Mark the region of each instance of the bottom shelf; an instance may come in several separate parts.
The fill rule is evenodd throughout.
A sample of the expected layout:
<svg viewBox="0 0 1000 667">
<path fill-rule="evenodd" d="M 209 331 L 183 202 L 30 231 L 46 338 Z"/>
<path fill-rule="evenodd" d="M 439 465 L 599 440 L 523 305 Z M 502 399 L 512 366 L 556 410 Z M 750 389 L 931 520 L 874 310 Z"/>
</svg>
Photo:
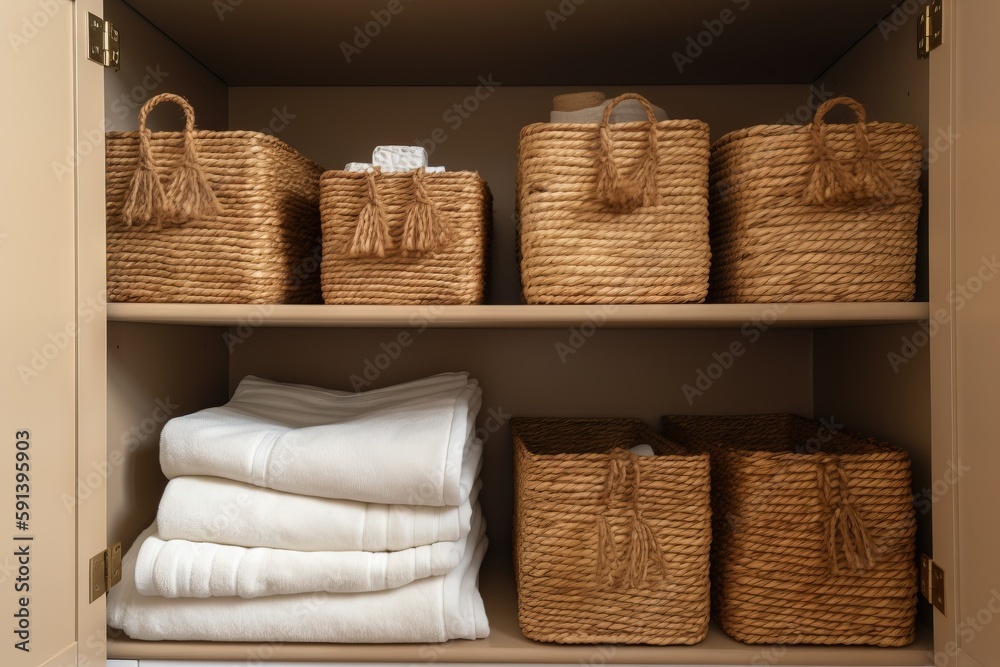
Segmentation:
<svg viewBox="0 0 1000 667">
<path fill-rule="evenodd" d="M 705 641 L 693 646 L 565 645 L 538 643 L 524 637 L 518 627 L 514 578 L 510 568 L 484 568 L 481 587 L 492 632 L 487 639 L 474 641 L 460 640 L 439 644 L 307 644 L 191 642 L 150 642 L 134 640 L 109 629 L 108 658 L 137 660 L 266 661 L 410 663 L 607 664 L 763 665 L 830 666 L 926 666 L 932 664 L 933 638 L 930 629 L 918 626 L 916 642 L 904 648 L 746 645 L 731 639 L 713 624 Z"/>
</svg>

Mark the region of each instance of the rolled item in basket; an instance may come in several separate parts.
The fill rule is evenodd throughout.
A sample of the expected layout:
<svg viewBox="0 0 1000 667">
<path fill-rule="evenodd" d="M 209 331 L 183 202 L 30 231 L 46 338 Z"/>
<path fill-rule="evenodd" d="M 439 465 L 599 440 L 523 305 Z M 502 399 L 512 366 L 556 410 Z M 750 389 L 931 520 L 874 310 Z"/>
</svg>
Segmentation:
<svg viewBox="0 0 1000 667">
<path fill-rule="evenodd" d="M 376 167 L 370 163 L 350 162 L 345 166 L 344 171 L 349 172 L 364 172 L 366 173 L 374 171 Z M 429 166 L 425 168 L 425 173 L 443 173 L 447 170 L 442 166 Z M 402 171 L 413 171 L 409 169 L 402 169 L 380 168 L 385 173 L 392 173 Z"/>
<path fill-rule="evenodd" d="M 140 546 L 136 562 L 136 587 L 139 594 L 176 598 L 236 597 L 249 598 L 316 592 L 347 593 L 376 591 L 397 588 L 427 577 L 444 575 L 458 566 L 465 552 L 468 535 L 457 541 L 436 543 L 398 551 L 301 551 L 260 547 L 251 548 L 207 542 L 193 542 L 185 540 L 165 540 L 153 533 Z M 473 533 L 477 532 L 482 516 L 477 504 L 473 520 Z"/>
<path fill-rule="evenodd" d="M 387 146 L 378 146 L 372 151 L 372 165 L 387 171 L 409 171 L 428 166 L 428 153 L 422 146 L 406 146 L 391 145 Z"/>
<path fill-rule="evenodd" d="M 157 515 L 157 533 L 161 539 L 217 543 L 248 547 L 266 547 L 304 551 L 396 551 L 439 542 L 455 542 L 470 532 L 473 509 L 481 484 L 479 480 L 475 482 L 468 500 L 458 507 L 437 507 L 417 505 L 389 505 L 321 498 L 281 492 L 220 478 L 184 476 L 169 481 L 161 499 Z"/>
<path fill-rule="evenodd" d="M 107 624 L 137 640 L 162 640 L 266 642 L 385 643 L 443 642 L 452 639 L 474 639 L 489 636 L 489 626 L 478 584 L 478 573 L 488 545 L 482 529 L 467 540 L 466 550 L 458 566 L 446 575 L 422 579 L 396 589 L 363 593 L 313 593 L 271 596 L 251 599 L 229 597 L 200 599 L 170 598 L 140 595 L 136 588 L 136 558 L 139 547 L 156 529 L 152 526 L 140 536 L 124 558 L 122 582 L 109 593 L 107 604 Z"/>
<path fill-rule="evenodd" d="M 168 479 L 190 474 L 216 476 L 290 493 L 387 504 L 458 506 L 468 500 L 480 463 L 483 444 L 474 437 L 475 421 L 482 399 L 478 383 L 460 372 L 367 392 L 355 393 L 277 383 L 247 375 L 227 404 L 170 420 L 161 433 L 160 464 Z"/>
<path fill-rule="evenodd" d="M 550 112 L 550 123 L 589 123 L 598 124 L 602 122 L 605 109 L 613 100 L 606 100 L 600 105 L 575 111 L 560 111 L 554 110 Z M 644 122 L 648 120 L 647 113 L 641 103 L 633 99 L 623 101 L 615 106 L 610 116 L 610 123 L 615 124 L 633 122 Z M 651 105 L 657 122 L 668 120 L 668 116 L 665 110 L 655 105 Z"/>
</svg>

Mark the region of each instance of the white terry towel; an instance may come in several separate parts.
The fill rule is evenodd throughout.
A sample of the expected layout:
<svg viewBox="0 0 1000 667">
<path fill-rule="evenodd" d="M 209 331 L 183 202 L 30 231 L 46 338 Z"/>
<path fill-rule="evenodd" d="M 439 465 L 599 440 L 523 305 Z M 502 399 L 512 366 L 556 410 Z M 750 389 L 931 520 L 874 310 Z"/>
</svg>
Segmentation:
<svg viewBox="0 0 1000 667">
<path fill-rule="evenodd" d="M 122 630 L 133 639 L 254 642 L 397 643 L 443 642 L 452 639 L 474 639 L 489 636 L 489 626 L 478 585 L 478 572 L 488 544 L 484 535 L 470 536 L 461 564 L 448 574 L 419 580 L 400 588 L 368 593 L 315 593 L 244 599 L 240 598 L 174 599 L 139 595 L 135 583 L 135 565 L 138 548 L 155 530 L 151 526 L 138 539 L 123 559 L 123 579 L 109 594 L 107 605 L 108 626 Z"/>
<path fill-rule="evenodd" d="M 419 579 L 446 574 L 457 567 L 466 551 L 468 536 L 456 542 L 442 542 L 394 552 L 332 551 L 307 552 L 267 548 L 255 548 L 182 540 L 164 540 L 153 533 L 141 544 L 135 567 L 136 590 L 142 595 L 182 598 L 235 597 L 248 598 L 316 592 L 347 593 L 378 591 L 400 587 Z M 478 536 L 482 517 L 477 504 L 473 520 L 473 534 Z"/>
<path fill-rule="evenodd" d="M 218 476 L 263 487 L 305 495 L 388 504 L 460 506 L 469 496 L 480 462 L 483 444 L 474 438 L 475 420 L 481 405 L 481 388 L 465 374 L 447 374 L 403 385 L 357 394 L 272 382 L 249 376 L 242 381 L 228 404 L 170 420 L 161 432 L 160 464 L 168 479 L 188 475 Z"/>
<path fill-rule="evenodd" d="M 160 502 L 157 514 L 157 534 L 163 540 L 184 540 L 225 544 L 248 547 L 266 547 L 304 551 L 396 551 L 439 542 L 454 542 L 466 536 L 471 528 L 472 509 L 482 483 L 476 480 L 468 500 L 458 507 L 438 507 L 414 505 L 385 505 L 290 494 L 214 477 L 184 477 L 174 478 L 168 483 Z"/>
</svg>

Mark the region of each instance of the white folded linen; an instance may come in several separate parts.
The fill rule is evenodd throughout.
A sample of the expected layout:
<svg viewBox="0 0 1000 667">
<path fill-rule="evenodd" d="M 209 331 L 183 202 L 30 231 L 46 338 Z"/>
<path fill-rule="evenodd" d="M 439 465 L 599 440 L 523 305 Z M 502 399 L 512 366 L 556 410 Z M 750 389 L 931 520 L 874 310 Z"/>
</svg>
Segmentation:
<svg viewBox="0 0 1000 667">
<path fill-rule="evenodd" d="M 108 593 L 107 620 L 110 627 L 122 630 L 130 637 L 143 640 L 176 640 L 254 642 L 397 643 L 443 642 L 452 639 L 474 639 L 489 636 L 489 626 L 478 585 L 478 574 L 488 542 L 483 535 L 470 536 L 464 556 L 458 567 L 446 575 L 422 579 L 396 589 L 366 593 L 317 593 L 272 596 L 250 599 L 235 598 L 175 599 L 140 595 L 136 588 L 135 567 L 138 548 L 155 530 L 151 525 L 139 538 L 123 559 L 123 580 Z"/>
<path fill-rule="evenodd" d="M 375 166 L 369 163 L 350 162 L 345 166 L 344 171 L 351 172 L 370 172 L 375 170 Z M 442 166 L 428 166 L 424 168 L 426 173 L 443 173 L 447 170 Z M 412 171 L 412 169 L 404 169 L 380 168 L 383 173 L 393 173 L 401 171 Z"/>
<path fill-rule="evenodd" d="M 248 547 L 266 547 L 304 551 L 396 551 L 439 542 L 454 542 L 466 536 L 471 528 L 472 509 L 482 483 L 476 480 L 468 500 L 458 507 L 439 507 L 415 505 L 388 505 L 312 497 L 282 492 L 215 477 L 181 476 L 167 483 L 157 511 L 157 533 L 161 539 L 217 543 Z"/>
<path fill-rule="evenodd" d="M 352 393 L 277 383 L 250 376 L 243 379 L 228 404 L 169 420 L 161 433 L 160 460 L 163 472 L 170 479 L 186 475 L 216 476 L 282 491 L 322 497 L 388 504 L 459 506 L 467 500 L 480 464 L 483 443 L 474 438 L 475 420 L 482 401 L 478 383 L 459 372 L 363 393 Z"/>
<path fill-rule="evenodd" d="M 181 540 L 164 540 L 154 533 L 141 544 L 135 567 L 136 590 L 142 595 L 182 598 L 235 597 L 248 598 L 316 592 L 347 593 L 377 591 L 396 588 L 427 577 L 444 575 L 457 567 L 466 551 L 468 535 L 458 541 L 440 542 L 399 551 L 301 551 L 257 547 L 251 548 L 222 544 Z M 472 532 L 478 535 L 482 518 L 478 505 L 475 509 Z"/>
<path fill-rule="evenodd" d="M 386 171 L 407 171 L 428 166 L 428 152 L 421 146 L 410 146 L 389 145 L 385 146 L 377 146 L 372 152 L 372 164 Z"/>
</svg>

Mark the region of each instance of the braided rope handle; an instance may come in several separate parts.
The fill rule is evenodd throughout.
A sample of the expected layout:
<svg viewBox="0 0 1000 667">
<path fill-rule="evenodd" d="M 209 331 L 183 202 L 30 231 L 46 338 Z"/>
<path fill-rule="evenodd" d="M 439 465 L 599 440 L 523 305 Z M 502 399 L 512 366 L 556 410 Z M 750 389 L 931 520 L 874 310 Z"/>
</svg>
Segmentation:
<svg viewBox="0 0 1000 667">
<path fill-rule="evenodd" d="M 606 510 L 598 515 L 596 520 L 597 550 L 597 576 L 609 585 L 621 589 L 642 587 L 646 585 L 651 565 L 667 577 L 668 565 L 655 533 L 643 516 L 638 500 L 641 488 L 641 476 L 638 456 L 622 447 L 615 447 L 608 455 L 608 466 L 601 500 Z M 624 554 L 620 555 L 616 548 L 613 532 L 607 515 L 616 492 L 621 494 L 630 511 L 628 538 Z"/>
<path fill-rule="evenodd" d="M 128 225 L 153 222 L 158 226 L 167 221 L 182 223 L 190 220 L 220 213 L 221 207 L 209 183 L 199 160 L 195 138 L 195 116 L 193 107 L 182 97 L 167 92 L 150 98 L 141 108 L 138 116 L 139 124 L 139 141 L 138 162 L 122 212 L 123 219 Z M 159 168 L 152 155 L 152 134 L 147 126 L 148 114 L 161 102 L 171 102 L 179 105 L 185 114 L 184 141 L 184 152 L 181 163 L 170 176 L 165 187 L 159 173 Z"/>
<path fill-rule="evenodd" d="M 603 118 L 599 129 L 600 143 L 600 151 L 598 157 L 598 193 L 603 203 L 615 212 L 630 212 L 644 205 L 655 205 L 658 196 L 657 177 L 657 164 L 658 146 L 657 123 L 652 105 L 643 96 L 633 93 L 627 93 L 614 98 L 605 108 Z M 613 109 L 620 103 L 630 99 L 638 100 L 647 114 L 648 126 L 646 151 L 635 173 L 625 176 L 614 157 L 614 146 L 612 137 L 610 120 Z"/>
<path fill-rule="evenodd" d="M 816 161 L 809 181 L 803 194 L 806 203 L 827 206 L 858 202 L 874 201 L 887 204 L 892 203 L 898 191 L 898 184 L 872 150 L 866 111 L 862 105 L 850 97 L 837 97 L 824 102 L 816 111 L 813 122 L 808 126 Z M 855 139 L 855 154 L 846 160 L 838 157 L 827 143 L 828 126 L 825 122 L 826 114 L 836 106 L 846 106 L 854 113 L 856 120 L 853 126 Z"/>
</svg>

